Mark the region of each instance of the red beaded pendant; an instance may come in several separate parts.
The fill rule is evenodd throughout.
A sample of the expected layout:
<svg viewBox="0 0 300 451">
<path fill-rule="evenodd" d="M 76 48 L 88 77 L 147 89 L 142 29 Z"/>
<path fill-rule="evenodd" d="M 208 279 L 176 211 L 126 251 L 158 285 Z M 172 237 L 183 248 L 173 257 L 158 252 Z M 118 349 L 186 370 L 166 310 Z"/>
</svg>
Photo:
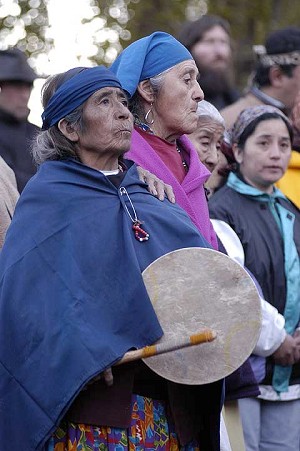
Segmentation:
<svg viewBox="0 0 300 451">
<path fill-rule="evenodd" d="M 140 242 L 146 241 L 149 239 L 149 235 L 146 231 L 142 229 L 142 223 L 139 221 L 135 221 L 132 226 L 133 232 L 134 230 L 135 238 Z"/>
</svg>

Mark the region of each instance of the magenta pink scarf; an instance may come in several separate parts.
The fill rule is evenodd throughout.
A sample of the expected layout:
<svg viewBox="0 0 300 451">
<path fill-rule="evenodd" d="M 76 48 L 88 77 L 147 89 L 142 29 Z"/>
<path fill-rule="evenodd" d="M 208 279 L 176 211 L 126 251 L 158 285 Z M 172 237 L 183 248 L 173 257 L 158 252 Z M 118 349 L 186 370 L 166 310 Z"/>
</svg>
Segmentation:
<svg viewBox="0 0 300 451">
<path fill-rule="evenodd" d="M 134 129 L 132 136 L 132 141 L 130 151 L 126 153 L 125 158 L 131 159 L 137 164 L 151 172 L 165 182 L 173 187 L 177 203 L 186 211 L 205 239 L 216 249 L 218 249 L 216 236 L 209 218 L 208 206 L 203 185 L 210 175 L 210 173 L 200 161 L 197 153 L 189 139 L 184 135 L 178 140 L 181 146 L 189 156 L 189 169 L 181 185 L 172 173 L 145 139 Z"/>
</svg>

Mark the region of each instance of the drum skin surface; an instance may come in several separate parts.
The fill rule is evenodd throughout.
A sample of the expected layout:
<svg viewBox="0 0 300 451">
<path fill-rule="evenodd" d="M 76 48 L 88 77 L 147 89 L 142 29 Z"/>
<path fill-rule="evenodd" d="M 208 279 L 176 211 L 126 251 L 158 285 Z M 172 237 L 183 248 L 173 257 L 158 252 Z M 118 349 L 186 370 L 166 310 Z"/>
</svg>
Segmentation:
<svg viewBox="0 0 300 451">
<path fill-rule="evenodd" d="M 179 383 L 191 385 L 207 384 L 223 378 L 235 371 L 249 356 L 255 347 L 260 332 L 261 322 L 260 298 L 254 283 L 246 271 L 237 263 L 225 255 L 213 250 L 201 248 L 184 248 L 167 254 L 156 260 L 144 270 L 143 277 L 148 293 L 165 335 L 157 343 L 171 342 L 187 337 L 207 328 L 215 331 L 217 336 L 214 341 L 144 359 L 145 363 L 155 372 L 166 379 Z"/>
</svg>

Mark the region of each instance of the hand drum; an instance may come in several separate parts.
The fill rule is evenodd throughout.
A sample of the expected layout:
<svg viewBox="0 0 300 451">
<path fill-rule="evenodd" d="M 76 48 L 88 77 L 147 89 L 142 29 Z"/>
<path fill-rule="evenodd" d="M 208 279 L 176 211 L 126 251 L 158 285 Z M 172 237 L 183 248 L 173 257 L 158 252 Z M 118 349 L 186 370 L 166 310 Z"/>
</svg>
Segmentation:
<svg viewBox="0 0 300 451">
<path fill-rule="evenodd" d="M 207 328 L 215 331 L 218 337 L 212 342 L 186 348 L 147 358 L 143 360 L 154 372 L 169 380 L 179 383 L 194 385 L 211 383 L 230 374 L 240 366 L 252 352 L 259 336 L 261 324 L 261 314 L 260 299 L 254 283 L 246 271 L 237 263 L 222 253 L 204 248 L 186 248 L 168 253 L 155 261 L 144 270 L 143 277 L 149 296 L 164 332 L 163 336 L 157 343 L 171 342 L 177 339 L 185 338 Z"/>
</svg>

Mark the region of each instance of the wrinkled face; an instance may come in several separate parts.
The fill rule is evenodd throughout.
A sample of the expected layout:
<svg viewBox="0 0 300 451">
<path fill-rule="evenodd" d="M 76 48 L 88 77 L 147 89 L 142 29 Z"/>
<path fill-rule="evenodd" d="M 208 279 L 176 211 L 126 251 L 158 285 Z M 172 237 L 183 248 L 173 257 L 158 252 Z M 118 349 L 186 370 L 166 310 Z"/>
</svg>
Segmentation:
<svg viewBox="0 0 300 451">
<path fill-rule="evenodd" d="M 221 26 L 217 25 L 204 32 L 202 40 L 197 42 L 191 49 L 191 52 L 195 60 L 200 67 L 206 68 L 212 70 L 219 70 L 223 71 L 228 68 L 231 58 L 231 53 L 230 38 L 226 31 Z"/>
<path fill-rule="evenodd" d="M 240 166 L 240 171 L 244 178 L 248 183 L 264 192 L 271 193 L 273 189 L 273 184 L 279 180 L 283 175 L 287 168 L 291 154 L 291 143 L 289 133 L 287 127 L 282 119 L 270 119 L 259 122 L 253 134 L 249 136 L 245 143 L 244 149 L 234 148 L 235 157 Z"/>
<path fill-rule="evenodd" d="M 198 128 L 189 137 L 197 151 L 200 161 L 212 172 L 215 167 L 218 163 L 221 145 L 223 139 L 224 129 L 223 125 L 217 122 L 206 116 L 203 116 L 198 118 Z"/>
<path fill-rule="evenodd" d="M 133 119 L 131 114 L 128 109 L 127 99 L 124 93 L 121 89 L 112 87 L 104 88 L 97 91 L 86 101 L 83 111 L 83 122 L 84 124 L 83 131 L 78 132 L 77 148 L 81 155 L 89 155 L 93 154 L 101 158 L 117 157 L 123 154 L 130 149 L 131 134 L 133 127 Z"/>
<path fill-rule="evenodd" d="M 153 108 L 155 115 L 155 121 L 154 126 L 160 127 L 160 130 L 154 130 L 160 136 L 168 140 L 172 136 L 177 137 L 185 133 L 190 134 L 196 129 L 198 117 L 196 112 L 198 101 L 202 100 L 204 96 L 197 80 L 198 71 L 194 60 L 187 60 L 175 66 L 165 74 L 163 84 L 154 102 Z"/>
<path fill-rule="evenodd" d="M 0 107 L 12 115 L 19 120 L 23 120 L 27 119 L 29 112 L 28 106 L 27 106 L 30 96 L 32 88 L 32 84 L 21 82 L 1 82 L 0 103 Z"/>
</svg>

